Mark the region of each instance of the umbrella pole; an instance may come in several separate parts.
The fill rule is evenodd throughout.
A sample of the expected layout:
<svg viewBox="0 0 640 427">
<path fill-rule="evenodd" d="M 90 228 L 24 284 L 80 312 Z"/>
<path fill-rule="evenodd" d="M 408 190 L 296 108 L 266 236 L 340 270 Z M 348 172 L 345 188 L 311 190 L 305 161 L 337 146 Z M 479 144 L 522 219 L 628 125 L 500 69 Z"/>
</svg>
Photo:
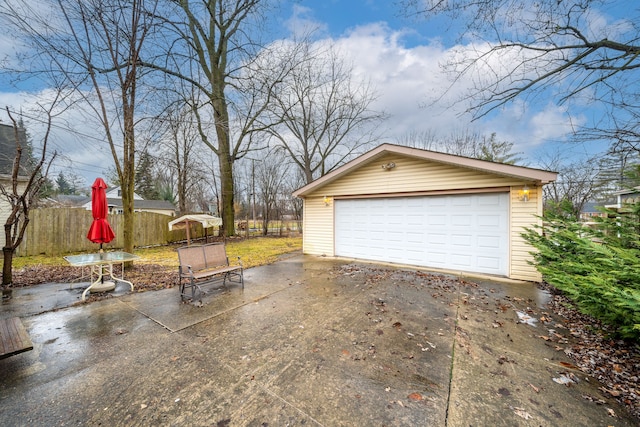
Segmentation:
<svg viewBox="0 0 640 427">
<path fill-rule="evenodd" d="M 100 265 L 100 267 L 101 283 L 104 284 L 104 269 L 103 271 L 104 266 L 102 265 Z M 103 243 L 100 243 L 100 247 L 99 252 L 101 255 L 103 252 Z"/>
</svg>

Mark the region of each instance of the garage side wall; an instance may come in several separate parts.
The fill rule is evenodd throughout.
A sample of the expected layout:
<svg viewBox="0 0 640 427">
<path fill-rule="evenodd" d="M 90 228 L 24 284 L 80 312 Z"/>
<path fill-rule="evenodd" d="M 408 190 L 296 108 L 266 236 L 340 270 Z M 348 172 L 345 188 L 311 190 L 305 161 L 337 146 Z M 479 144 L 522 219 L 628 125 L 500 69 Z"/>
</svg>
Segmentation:
<svg viewBox="0 0 640 427">
<path fill-rule="evenodd" d="M 324 201 L 324 197 L 322 194 L 304 198 L 303 215 L 303 224 L 304 228 L 303 235 L 303 252 L 307 254 L 322 256 L 334 256 L 334 210 L 333 200 L 329 199 L 327 205 Z"/>
<path fill-rule="evenodd" d="M 530 253 L 535 249 L 526 243 L 522 236 L 526 228 L 532 228 L 536 224 L 541 225 L 541 221 L 538 217 L 542 214 L 542 189 L 538 187 L 531 188 L 528 202 L 523 201 L 520 194 L 521 186 L 512 187 L 511 194 L 511 230 L 510 234 L 511 246 L 511 261 L 510 278 L 519 280 L 532 281 L 541 281 L 542 277 L 535 267 L 528 263 L 534 260 Z"/>
</svg>

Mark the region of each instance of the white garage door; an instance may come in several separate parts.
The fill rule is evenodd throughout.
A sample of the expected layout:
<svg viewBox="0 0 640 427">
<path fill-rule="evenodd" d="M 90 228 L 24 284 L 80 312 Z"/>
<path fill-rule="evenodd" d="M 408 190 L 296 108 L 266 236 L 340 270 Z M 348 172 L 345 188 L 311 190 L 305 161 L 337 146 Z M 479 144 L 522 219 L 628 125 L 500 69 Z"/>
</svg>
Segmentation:
<svg viewBox="0 0 640 427">
<path fill-rule="evenodd" d="M 508 210 L 509 200 L 507 192 L 486 194 L 367 199 L 336 200 L 335 205 L 336 224 L 335 233 L 336 255 L 362 259 L 400 263 L 447 269 L 503 275 L 508 275 Z"/>
</svg>

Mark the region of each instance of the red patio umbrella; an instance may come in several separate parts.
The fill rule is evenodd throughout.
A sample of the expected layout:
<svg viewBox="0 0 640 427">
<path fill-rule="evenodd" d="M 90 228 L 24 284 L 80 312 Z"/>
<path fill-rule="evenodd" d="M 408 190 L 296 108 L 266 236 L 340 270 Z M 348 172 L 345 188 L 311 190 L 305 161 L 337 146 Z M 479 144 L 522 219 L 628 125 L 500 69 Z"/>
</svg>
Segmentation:
<svg viewBox="0 0 640 427">
<path fill-rule="evenodd" d="M 102 244 L 107 243 L 113 240 L 115 235 L 111 227 L 106 218 L 108 210 L 106 195 L 106 191 L 107 186 L 102 178 L 97 178 L 92 186 L 92 209 L 93 221 L 88 232 L 87 237 L 89 240 L 95 243 L 100 243 L 100 249 L 102 249 Z"/>
</svg>

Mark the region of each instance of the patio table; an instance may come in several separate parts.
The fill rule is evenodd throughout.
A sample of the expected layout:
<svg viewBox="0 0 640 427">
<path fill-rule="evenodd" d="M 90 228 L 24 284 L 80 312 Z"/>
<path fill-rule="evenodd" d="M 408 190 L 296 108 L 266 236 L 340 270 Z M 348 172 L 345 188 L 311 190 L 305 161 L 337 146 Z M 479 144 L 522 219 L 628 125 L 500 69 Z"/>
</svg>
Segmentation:
<svg viewBox="0 0 640 427">
<path fill-rule="evenodd" d="M 73 266 L 82 267 L 91 267 L 91 277 L 96 273 L 97 279 L 82 293 L 82 300 L 84 301 L 88 292 L 95 286 L 103 282 L 104 277 L 107 276 L 114 281 L 126 282 L 131 288 L 133 292 L 134 286 L 131 282 L 124 279 L 124 263 L 139 259 L 139 256 L 122 251 L 116 251 L 114 252 L 104 252 L 87 254 L 64 256 L 63 258 Z M 122 264 L 122 277 L 118 278 L 113 275 L 113 264 Z"/>
</svg>

